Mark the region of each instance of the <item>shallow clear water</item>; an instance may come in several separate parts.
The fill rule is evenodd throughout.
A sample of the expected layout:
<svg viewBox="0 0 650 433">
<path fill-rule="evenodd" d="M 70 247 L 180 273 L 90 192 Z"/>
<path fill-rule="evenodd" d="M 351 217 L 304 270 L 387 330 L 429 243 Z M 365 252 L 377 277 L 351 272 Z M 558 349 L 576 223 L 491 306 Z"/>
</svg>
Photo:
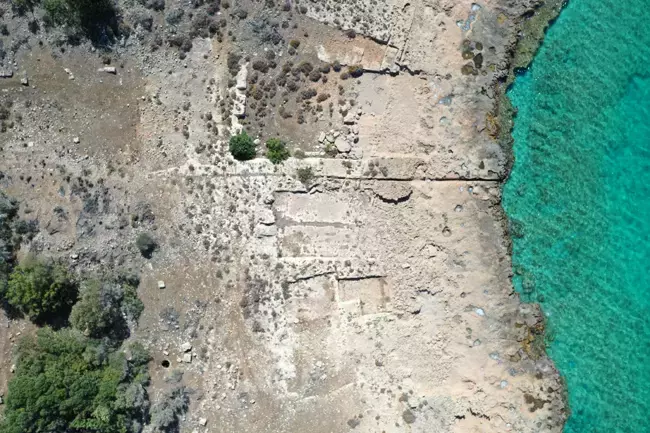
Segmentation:
<svg viewBox="0 0 650 433">
<path fill-rule="evenodd" d="M 650 4 L 643 0 L 572 0 L 549 31 L 530 71 L 518 78 L 509 96 L 519 111 L 515 123 L 515 165 L 504 190 L 504 207 L 511 220 L 513 235 L 513 263 L 516 286 L 528 300 L 539 301 L 549 318 L 550 354 L 567 380 L 572 414 L 565 431 L 571 433 L 650 432 Z"/>
</svg>

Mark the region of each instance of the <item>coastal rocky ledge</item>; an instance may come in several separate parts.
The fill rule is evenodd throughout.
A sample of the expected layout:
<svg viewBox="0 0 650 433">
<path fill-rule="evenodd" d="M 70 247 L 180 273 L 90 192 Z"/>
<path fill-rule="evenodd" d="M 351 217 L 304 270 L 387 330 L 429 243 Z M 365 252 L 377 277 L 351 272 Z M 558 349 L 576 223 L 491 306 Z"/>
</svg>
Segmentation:
<svg viewBox="0 0 650 433">
<path fill-rule="evenodd" d="M 564 383 L 544 349 L 544 316 L 537 305 L 521 303 L 512 286 L 508 223 L 501 207 L 501 187 L 511 163 L 505 87 L 512 75 L 519 41 L 545 26 L 538 0 L 407 0 L 305 1 L 275 5 L 246 1 L 222 4 L 214 22 L 229 29 L 181 40 L 183 25 L 193 25 L 201 11 L 188 15 L 180 1 L 168 0 L 163 11 L 124 2 L 125 16 L 139 23 L 106 54 L 86 42 L 61 48 L 62 35 L 27 32 L 29 17 L 13 17 L 8 31 L 19 41 L 0 63 L 2 96 L 13 100 L 5 120 L 13 122 L 2 134 L 1 186 L 8 195 L 21 198 L 21 213 L 37 218 L 41 229 L 28 248 L 69 262 L 79 271 L 126 265 L 142 276 L 138 294 L 146 305 L 132 338 L 143 342 L 152 355 L 150 396 L 158 396 L 178 381 L 194 391 L 183 429 L 200 432 L 421 432 L 432 433 L 561 432 L 568 413 Z M 28 326 L 3 317 L 0 329 L 0 395 L 7 389 L 16 331 Z M 258 158 L 243 163 L 228 154 L 228 138 L 245 129 L 257 142 Z M 278 136 L 289 143 L 294 156 L 276 166 L 263 157 L 265 140 Z M 152 232 L 158 246 L 150 257 L 142 257 L 132 242 L 142 232 Z M 165 44 L 158 44 L 158 29 L 166 29 Z"/>
</svg>

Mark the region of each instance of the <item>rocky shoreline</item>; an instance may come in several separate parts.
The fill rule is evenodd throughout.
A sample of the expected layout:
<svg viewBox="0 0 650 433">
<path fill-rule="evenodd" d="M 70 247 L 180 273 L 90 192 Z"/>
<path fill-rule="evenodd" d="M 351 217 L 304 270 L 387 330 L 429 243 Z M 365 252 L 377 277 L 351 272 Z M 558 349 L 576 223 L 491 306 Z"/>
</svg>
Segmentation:
<svg viewBox="0 0 650 433">
<path fill-rule="evenodd" d="M 508 89 L 514 84 L 517 74 L 526 69 L 531 65 L 549 27 L 557 18 L 569 0 L 549 0 L 540 2 L 524 14 L 525 19 L 519 26 L 519 36 L 511 48 L 511 57 L 506 80 L 495 84 L 495 91 L 498 95 L 497 109 L 498 115 L 498 132 L 496 136 L 507 155 L 507 174 L 502 182 L 506 183 L 513 166 L 515 157 L 512 151 L 513 139 L 511 134 L 516 116 L 516 112 L 507 94 Z M 539 304 L 534 303 L 535 313 L 533 314 L 537 321 L 529 337 L 525 343 L 526 350 L 533 359 L 549 359 L 558 382 L 561 386 L 561 391 L 556 396 L 557 407 L 562 407 L 560 421 L 563 426 L 571 412 L 569 404 L 567 384 L 548 356 L 545 346 L 546 318 Z M 501 210 L 505 233 L 507 233 L 508 254 L 512 258 L 512 248 L 511 229 L 509 219 L 502 207 Z"/>
</svg>

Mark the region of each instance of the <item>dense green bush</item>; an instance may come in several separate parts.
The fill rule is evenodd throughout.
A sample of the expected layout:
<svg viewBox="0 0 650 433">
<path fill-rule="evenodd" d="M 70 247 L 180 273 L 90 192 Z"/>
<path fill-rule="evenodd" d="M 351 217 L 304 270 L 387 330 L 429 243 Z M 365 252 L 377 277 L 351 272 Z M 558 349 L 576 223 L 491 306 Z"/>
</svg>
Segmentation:
<svg viewBox="0 0 650 433">
<path fill-rule="evenodd" d="M 150 379 L 147 371 L 148 355 L 142 346 L 135 344 L 128 349 L 129 359 L 105 341 L 92 340 L 73 330 L 54 331 L 47 328 L 38 331 L 35 336 L 27 336 L 21 340 L 17 348 L 17 360 L 15 374 L 9 384 L 6 400 L 5 418 L 0 424 L 0 433 L 79 433 L 83 432 L 104 433 L 139 433 L 148 416 L 149 402 L 146 387 Z"/>
<path fill-rule="evenodd" d="M 290 157 L 290 153 L 286 146 L 285 142 L 277 138 L 270 138 L 266 143 L 267 151 L 266 156 L 272 163 L 277 164 L 282 162 Z"/>
<path fill-rule="evenodd" d="M 142 255 L 146 258 L 150 258 L 157 247 L 157 244 L 154 239 L 150 234 L 146 233 L 141 233 L 136 239 L 136 245 Z"/>
<path fill-rule="evenodd" d="M 29 317 L 32 321 L 41 322 L 66 317 L 69 310 L 77 299 L 77 286 L 64 265 L 28 259 L 16 267 L 10 275 L 4 295 L 10 305 Z"/>
<path fill-rule="evenodd" d="M 230 152 L 235 159 L 242 161 L 253 159 L 255 157 L 256 153 L 255 145 L 253 139 L 244 132 L 241 133 L 230 138 L 229 144 L 229 148 Z"/>
<path fill-rule="evenodd" d="M 137 279 L 123 279 L 116 281 L 103 282 L 94 279 L 86 281 L 81 285 L 79 301 L 73 306 L 70 316 L 70 324 L 87 336 L 95 338 L 106 336 L 116 339 L 123 339 L 128 337 L 131 329 L 136 323 L 144 307 L 142 302 L 137 296 L 136 290 L 138 283 Z"/>
</svg>

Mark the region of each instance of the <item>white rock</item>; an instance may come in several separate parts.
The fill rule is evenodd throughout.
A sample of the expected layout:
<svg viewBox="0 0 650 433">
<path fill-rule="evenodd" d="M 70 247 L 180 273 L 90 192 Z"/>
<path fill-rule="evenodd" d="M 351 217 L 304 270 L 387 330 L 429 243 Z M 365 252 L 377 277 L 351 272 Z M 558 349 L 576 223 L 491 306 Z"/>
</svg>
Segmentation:
<svg viewBox="0 0 650 433">
<path fill-rule="evenodd" d="M 274 225 L 259 224 L 255 227 L 254 234 L 257 238 L 272 237 L 277 235 L 277 227 Z"/>
<path fill-rule="evenodd" d="M 335 140 L 335 145 L 337 149 L 340 153 L 346 153 L 350 152 L 351 148 L 351 147 L 347 140 L 343 138 L 340 137 Z"/>
<path fill-rule="evenodd" d="M 326 138 L 326 134 L 323 132 L 321 132 L 319 136 L 318 141 L 319 143 L 323 143 L 324 142 Z"/>
<path fill-rule="evenodd" d="M 206 426 L 207 424 L 207 419 L 205 418 L 200 418 L 199 420 L 199 424 L 202 426 Z"/>
<path fill-rule="evenodd" d="M 79 137 L 74 137 L 73 140 L 74 143 L 76 144 L 80 143 L 80 141 Z"/>
<path fill-rule="evenodd" d="M 192 345 L 190 342 L 186 342 L 181 345 L 181 351 L 184 352 L 188 352 L 192 349 Z"/>
<path fill-rule="evenodd" d="M 192 361 L 192 354 L 190 353 L 185 353 L 182 358 L 182 361 L 185 363 L 191 363 Z"/>
<path fill-rule="evenodd" d="M 29 84 L 28 78 L 26 77 L 22 77 L 20 81 L 23 86 L 28 86 Z"/>
<path fill-rule="evenodd" d="M 166 287 L 165 283 L 163 282 L 165 281 L 159 280 L 157 284 L 158 284 L 158 288 L 161 289 L 165 289 Z"/>
<path fill-rule="evenodd" d="M 241 90 L 245 90 L 247 86 L 247 77 L 248 73 L 247 69 L 247 65 L 242 65 L 236 77 L 236 83 L 235 88 Z"/>
<path fill-rule="evenodd" d="M 97 70 L 100 72 L 104 72 L 114 74 L 118 73 L 116 67 L 112 66 L 106 66 Z"/>
<path fill-rule="evenodd" d="M 348 125 L 352 125 L 356 123 L 356 119 L 355 115 L 351 112 L 349 112 L 345 115 L 344 119 L 344 123 Z"/>
</svg>

